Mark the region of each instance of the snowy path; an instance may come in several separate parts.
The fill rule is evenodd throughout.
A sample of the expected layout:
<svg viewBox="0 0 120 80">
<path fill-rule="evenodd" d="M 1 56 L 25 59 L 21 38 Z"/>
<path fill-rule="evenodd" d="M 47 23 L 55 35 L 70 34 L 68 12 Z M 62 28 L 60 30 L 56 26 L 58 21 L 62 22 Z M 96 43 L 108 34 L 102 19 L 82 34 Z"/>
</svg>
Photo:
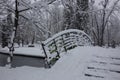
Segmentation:
<svg viewBox="0 0 120 80">
<path fill-rule="evenodd" d="M 78 47 L 72 50 L 67 53 L 61 55 L 61 57 L 57 62 L 51 69 L 38 68 L 23 66 L 25 67 L 19 67 L 11 69 L 9 69 L 5 67 L 0 67 L 0 80 L 120 80 L 120 48 L 114 49 L 108 49 L 97 47 Z"/>
</svg>

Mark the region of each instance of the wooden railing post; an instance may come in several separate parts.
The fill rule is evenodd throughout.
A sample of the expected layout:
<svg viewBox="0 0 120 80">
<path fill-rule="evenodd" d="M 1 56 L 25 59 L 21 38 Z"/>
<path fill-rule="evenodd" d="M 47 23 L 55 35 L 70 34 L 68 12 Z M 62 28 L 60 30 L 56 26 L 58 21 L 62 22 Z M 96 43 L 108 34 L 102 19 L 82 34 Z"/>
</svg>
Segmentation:
<svg viewBox="0 0 120 80">
<path fill-rule="evenodd" d="M 58 57 L 60 58 L 60 57 L 57 46 L 55 39 L 53 39 L 55 46 Z"/>
<path fill-rule="evenodd" d="M 48 57 L 44 46 L 45 46 L 44 43 L 41 43 L 43 51 L 45 55 L 45 60 L 46 64 L 45 65 L 47 64 L 50 69 L 51 67 L 48 61 L 47 60 Z"/>
<path fill-rule="evenodd" d="M 76 46 L 79 46 L 79 36 L 78 38 L 79 34 L 78 32 L 76 35 Z"/>
<path fill-rule="evenodd" d="M 63 44 L 65 51 L 66 53 L 67 51 L 67 49 L 66 49 L 64 40 L 63 35 L 61 35 L 63 43 Z"/>
<path fill-rule="evenodd" d="M 72 46 L 73 49 L 73 42 L 71 36 L 69 31 L 68 35 L 69 33 L 69 38 L 72 42 L 72 44 L 70 41 L 70 43 Z"/>
</svg>

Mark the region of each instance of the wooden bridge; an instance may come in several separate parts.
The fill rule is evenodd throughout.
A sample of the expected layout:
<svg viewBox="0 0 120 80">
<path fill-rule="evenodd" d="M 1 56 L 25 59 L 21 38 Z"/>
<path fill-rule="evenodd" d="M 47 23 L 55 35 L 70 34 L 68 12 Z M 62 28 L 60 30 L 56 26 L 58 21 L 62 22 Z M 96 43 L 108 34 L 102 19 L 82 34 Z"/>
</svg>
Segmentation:
<svg viewBox="0 0 120 80">
<path fill-rule="evenodd" d="M 66 30 L 59 33 L 48 39 L 42 43 L 42 47 L 45 55 L 45 59 L 48 65 L 55 63 L 53 62 L 60 58 L 60 53 L 64 52 L 68 52 L 67 51 L 74 48 L 78 46 L 90 46 L 94 43 L 93 42 L 89 36 L 84 32 L 80 30 L 74 29 L 68 29 L 70 30 Z"/>
</svg>

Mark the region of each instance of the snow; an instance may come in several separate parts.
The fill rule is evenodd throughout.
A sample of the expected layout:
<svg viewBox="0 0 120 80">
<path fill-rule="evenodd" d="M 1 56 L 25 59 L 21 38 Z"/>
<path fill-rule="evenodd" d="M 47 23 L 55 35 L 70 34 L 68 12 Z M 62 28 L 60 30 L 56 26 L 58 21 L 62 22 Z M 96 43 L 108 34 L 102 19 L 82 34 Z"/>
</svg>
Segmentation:
<svg viewBox="0 0 120 80">
<path fill-rule="evenodd" d="M 61 57 L 52 68 L 49 69 L 41 68 L 30 67 L 26 66 L 9 69 L 5 67 L 0 67 L 0 80 L 120 80 L 120 73 L 116 73 L 115 71 L 120 70 L 120 65 L 113 65 L 112 63 L 120 64 L 120 59 L 119 61 L 120 55 L 120 48 L 116 48 L 116 49 L 109 48 L 93 47 L 76 47 L 76 48 L 71 50 L 66 53 L 61 53 Z M 85 76 L 85 74 L 90 74 L 94 76 Z M 88 69 L 88 67 L 93 67 L 96 69 Z M 106 63 L 101 63 L 104 62 Z"/>
<path fill-rule="evenodd" d="M 31 56 L 45 57 L 44 53 L 42 52 L 41 47 L 18 47 L 20 48 L 15 48 L 14 54 L 26 55 Z M 0 48 L 0 52 L 2 52 L 4 54 L 8 54 L 9 53 L 9 49 L 6 47 L 4 48 Z"/>
</svg>

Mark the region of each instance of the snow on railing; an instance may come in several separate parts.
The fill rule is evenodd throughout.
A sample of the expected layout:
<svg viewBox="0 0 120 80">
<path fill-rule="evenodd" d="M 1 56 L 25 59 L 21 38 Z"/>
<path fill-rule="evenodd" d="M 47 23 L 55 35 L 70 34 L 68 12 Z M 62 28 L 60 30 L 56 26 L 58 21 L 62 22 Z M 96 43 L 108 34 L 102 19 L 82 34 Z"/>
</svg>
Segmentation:
<svg viewBox="0 0 120 80">
<path fill-rule="evenodd" d="M 42 43 L 43 50 L 46 56 L 46 61 L 49 66 L 52 62 L 52 61 L 57 59 L 60 58 L 60 53 L 64 52 L 68 52 L 67 51 L 74 48 L 78 46 L 88 46 L 92 45 L 93 42 L 89 36 L 84 32 L 80 30 L 74 29 L 68 29 L 70 30 L 65 30 L 59 33 L 48 39 Z"/>
</svg>

